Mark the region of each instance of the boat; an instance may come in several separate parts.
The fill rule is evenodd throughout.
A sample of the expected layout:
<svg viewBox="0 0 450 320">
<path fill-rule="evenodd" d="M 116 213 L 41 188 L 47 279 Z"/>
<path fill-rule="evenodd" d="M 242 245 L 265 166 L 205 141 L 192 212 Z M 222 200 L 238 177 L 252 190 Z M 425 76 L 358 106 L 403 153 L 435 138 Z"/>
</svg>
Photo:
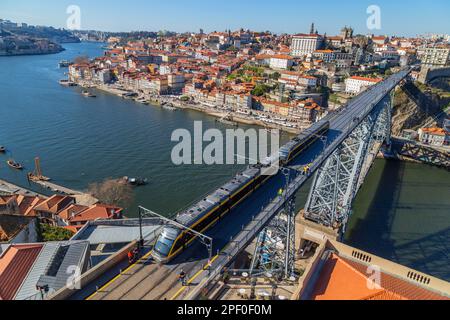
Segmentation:
<svg viewBox="0 0 450 320">
<path fill-rule="evenodd" d="M 237 123 L 230 120 L 225 119 L 221 119 L 219 120 L 218 121 L 218 122 L 231 126 L 238 127 L 238 124 Z"/>
<path fill-rule="evenodd" d="M 31 172 L 27 174 L 28 180 L 35 182 L 42 181 L 51 181 L 51 179 L 42 175 L 42 172 L 40 164 L 40 159 L 41 158 L 37 157 L 35 159 L 35 168 L 34 172 L 31 173 Z"/>
<path fill-rule="evenodd" d="M 127 99 L 132 99 L 138 96 L 138 94 L 133 92 L 129 92 L 122 94 L 122 98 Z"/>
<path fill-rule="evenodd" d="M 148 184 L 148 179 L 144 178 L 137 178 L 123 177 L 124 181 L 130 185 L 135 186 L 143 186 Z"/>
<path fill-rule="evenodd" d="M 217 120 L 215 121 L 228 125 L 237 127 L 239 125 L 235 122 L 234 122 L 231 114 L 228 114 Z"/>
<path fill-rule="evenodd" d="M 5 153 L 6 152 L 6 148 L 4 146 L 0 146 L 0 153 Z"/>
<path fill-rule="evenodd" d="M 77 86 L 77 84 L 73 82 L 66 79 L 63 79 L 59 81 L 60 85 L 68 87 L 72 87 Z"/>
<path fill-rule="evenodd" d="M 96 96 L 96 95 L 86 90 L 84 90 L 83 92 L 82 90 L 82 95 L 86 97 L 88 97 L 95 98 Z"/>
<path fill-rule="evenodd" d="M 23 170 L 23 166 L 22 165 L 18 163 L 13 160 L 8 160 L 7 163 L 11 168 L 18 170 Z"/>
<path fill-rule="evenodd" d="M 70 66 L 72 64 L 69 61 L 65 60 L 61 60 L 58 65 L 59 65 L 59 68 L 66 68 Z"/>
<path fill-rule="evenodd" d="M 169 103 L 165 103 L 161 105 L 162 108 L 170 111 L 177 111 L 178 109 L 174 107 L 173 106 L 173 105 Z"/>
<path fill-rule="evenodd" d="M 144 98 L 139 98 L 135 100 L 136 102 L 147 105 L 149 104 L 147 100 Z"/>
</svg>

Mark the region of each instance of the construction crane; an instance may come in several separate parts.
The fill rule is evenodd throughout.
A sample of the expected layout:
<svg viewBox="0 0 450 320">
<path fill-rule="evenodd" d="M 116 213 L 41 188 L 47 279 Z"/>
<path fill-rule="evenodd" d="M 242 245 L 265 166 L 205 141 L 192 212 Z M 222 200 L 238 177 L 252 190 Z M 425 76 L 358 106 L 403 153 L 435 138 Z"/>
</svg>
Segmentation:
<svg viewBox="0 0 450 320">
<path fill-rule="evenodd" d="M 41 158 L 37 157 L 35 159 L 35 171 L 34 169 L 33 173 L 28 173 L 28 179 L 31 181 L 50 181 L 51 179 L 42 175 L 42 172 L 40 164 L 40 159 Z"/>
</svg>

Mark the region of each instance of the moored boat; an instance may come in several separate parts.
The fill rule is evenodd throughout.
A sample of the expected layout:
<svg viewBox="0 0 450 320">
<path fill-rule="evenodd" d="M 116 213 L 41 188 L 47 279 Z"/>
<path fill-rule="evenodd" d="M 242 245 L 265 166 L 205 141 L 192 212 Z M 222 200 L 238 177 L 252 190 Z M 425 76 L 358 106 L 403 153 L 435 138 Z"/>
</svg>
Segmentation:
<svg viewBox="0 0 450 320">
<path fill-rule="evenodd" d="M 35 170 L 27 175 L 29 181 L 37 182 L 42 181 L 51 181 L 51 178 L 44 176 L 42 173 L 40 162 L 40 158 L 36 156 L 35 161 Z"/>
<path fill-rule="evenodd" d="M 22 170 L 23 168 L 23 166 L 22 165 L 18 163 L 13 160 L 8 160 L 7 163 L 11 168 L 18 170 Z"/>
<path fill-rule="evenodd" d="M 65 68 L 69 67 L 71 63 L 69 61 L 65 60 L 61 60 L 58 65 L 59 65 L 60 68 Z"/>
<path fill-rule="evenodd" d="M 63 79 L 59 81 L 60 85 L 68 87 L 72 87 L 77 85 L 77 84 L 66 79 Z"/>
<path fill-rule="evenodd" d="M 173 104 L 168 103 L 164 103 L 161 105 L 163 109 L 165 109 L 169 111 L 175 111 L 179 110 L 172 105 Z"/>
<path fill-rule="evenodd" d="M 86 96 L 84 97 L 88 97 L 95 98 L 96 96 L 96 95 L 86 90 L 84 90 L 83 92 L 82 90 L 82 95 Z"/>
<path fill-rule="evenodd" d="M 6 148 L 4 146 L 0 146 L 0 153 L 5 153 L 6 152 Z"/>
</svg>

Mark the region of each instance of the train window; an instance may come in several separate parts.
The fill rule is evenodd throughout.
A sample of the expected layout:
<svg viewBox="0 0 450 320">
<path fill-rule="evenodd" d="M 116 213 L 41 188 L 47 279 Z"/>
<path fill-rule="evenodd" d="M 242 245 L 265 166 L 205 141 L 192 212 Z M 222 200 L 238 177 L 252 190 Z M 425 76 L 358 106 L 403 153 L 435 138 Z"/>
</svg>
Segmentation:
<svg viewBox="0 0 450 320">
<path fill-rule="evenodd" d="M 155 246 L 154 249 L 156 251 L 163 256 L 168 256 L 169 253 L 174 241 L 163 237 L 160 237 Z"/>
</svg>

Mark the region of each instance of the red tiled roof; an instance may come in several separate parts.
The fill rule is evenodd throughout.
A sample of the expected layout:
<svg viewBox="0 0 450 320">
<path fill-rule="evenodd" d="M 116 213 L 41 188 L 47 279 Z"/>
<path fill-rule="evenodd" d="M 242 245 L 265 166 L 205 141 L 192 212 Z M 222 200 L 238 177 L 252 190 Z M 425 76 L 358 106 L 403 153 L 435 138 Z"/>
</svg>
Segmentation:
<svg viewBox="0 0 450 320">
<path fill-rule="evenodd" d="M 422 128 L 421 130 L 425 133 L 432 135 L 444 136 L 448 133 L 443 129 L 441 128 Z"/>
<path fill-rule="evenodd" d="M 74 198 L 67 196 L 57 195 L 55 195 L 44 201 L 34 208 L 36 211 L 40 211 L 51 212 L 56 214 L 67 206 L 70 202 L 74 200 Z"/>
<path fill-rule="evenodd" d="M 63 228 L 72 232 L 75 234 L 83 227 L 71 226 L 64 226 Z"/>
<path fill-rule="evenodd" d="M 71 205 L 60 212 L 58 214 L 59 217 L 64 220 L 68 220 L 73 216 L 75 216 L 84 211 L 88 209 L 88 208 L 89 207 L 80 205 L 74 204 Z"/>
<path fill-rule="evenodd" d="M 312 297 L 313 300 L 443 300 L 449 300 L 442 296 L 403 280 L 382 272 L 380 276 L 380 284 L 369 287 L 369 276 L 367 273 L 367 266 L 348 259 L 342 258 L 333 253 L 326 262 L 314 287 Z"/>
<path fill-rule="evenodd" d="M 12 245 L 7 250 L 0 258 L 0 300 L 13 300 L 18 290 L 22 284 L 30 269 L 33 265 L 43 246 L 42 244 L 37 244 L 35 245 Z"/>
<path fill-rule="evenodd" d="M 372 78 L 356 76 L 353 76 L 349 79 L 356 80 L 364 81 L 377 83 L 382 81 L 384 79 L 378 78 Z"/>
<path fill-rule="evenodd" d="M 115 212 L 120 212 L 123 210 L 120 208 L 111 206 L 101 205 L 96 205 L 82 212 L 76 216 L 72 219 L 69 220 L 72 222 L 78 222 L 93 221 L 99 219 L 109 219 L 113 216 Z"/>
</svg>

